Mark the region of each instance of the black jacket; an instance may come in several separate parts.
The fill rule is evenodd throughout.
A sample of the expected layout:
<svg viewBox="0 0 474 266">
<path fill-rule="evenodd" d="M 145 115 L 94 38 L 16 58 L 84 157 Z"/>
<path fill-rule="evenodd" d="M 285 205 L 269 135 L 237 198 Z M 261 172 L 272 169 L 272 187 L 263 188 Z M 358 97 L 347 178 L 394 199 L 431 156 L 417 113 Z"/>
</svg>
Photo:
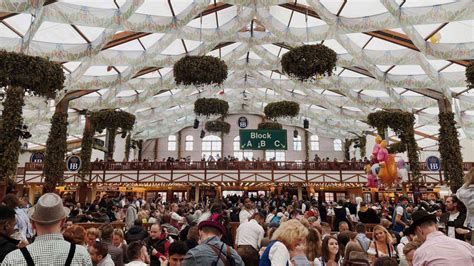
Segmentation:
<svg viewBox="0 0 474 266">
<path fill-rule="evenodd" d="M 127 243 L 131 243 L 135 241 L 139 241 L 143 240 L 148 237 L 148 232 L 140 226 L 132 226 L 127 232 L 125 235 L 125 239 Z"/>
<path fill-rule="evenodd" d="M 17 246 L 20 241 L 16 240 L 4 235 L 0 235 L 0 263 L 3 261 L 7 254 L 17 249 Z"/>
<path fill-rule="evenodd" d="M 449 218 L 450 214 L 447 212 L 448 213 L 443 213 L 441 217 L 440 218 L 440 224 L 443 224 L 445 227 L 444 233 L 447 235 L 448 231 L 448 226 L 452 227 L 453 225 L 455 229 L 460 228 L 465 228 L 463 225 L 466 218 L 466 214 L 464 213 L 459 213 L 458 217 L 453 221 L 451 222 L 449 222 Z M 464 241 L 464 235 L 455 233 L 455 237 L 456 239 Z"/>
<path fill-rule="evenodd" d="M 372 208 L 368 208 L 367 211 L 364 212 L 360 211 L 358 212 L 358 216 L 361 223 L 368 224 L 379 224 L 380 222 L 380 218 L 378 217 L 376 212 Z"/>
</svg>

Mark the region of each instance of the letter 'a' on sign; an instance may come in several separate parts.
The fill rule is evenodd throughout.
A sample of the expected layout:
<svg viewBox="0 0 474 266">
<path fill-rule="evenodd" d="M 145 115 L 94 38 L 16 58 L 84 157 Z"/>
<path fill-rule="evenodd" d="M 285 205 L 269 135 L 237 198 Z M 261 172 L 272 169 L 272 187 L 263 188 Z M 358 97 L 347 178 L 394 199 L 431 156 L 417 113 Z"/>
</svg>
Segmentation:
<svg viewBox="0 0 474 266">
<path fill-rule="evenodd" d="M 287 130 L 255 130 L 243 129 L 239 131 L 240 141 L 240 149 L 243 150 L 287 150 Z"/>
</svg>

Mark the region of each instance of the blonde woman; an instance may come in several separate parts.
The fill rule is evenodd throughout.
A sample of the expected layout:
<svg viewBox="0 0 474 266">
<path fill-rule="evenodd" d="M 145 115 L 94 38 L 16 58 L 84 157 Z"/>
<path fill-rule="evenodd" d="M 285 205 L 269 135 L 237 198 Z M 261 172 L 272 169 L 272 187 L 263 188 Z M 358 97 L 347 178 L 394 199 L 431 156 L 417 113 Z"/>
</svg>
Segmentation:
<svg viewBox="0 0 474 266">
<path fill-rule="evenodd" d="M 463 202 L 467 209 L 467 215 L 464 224 L 465 227 L 470 228 L 470 230 L 460 228 L 456 229 L 458 234 L 466 234 L 471 233 L 471 244 L 474 245 L 474 230 L 474 167 L 472 167 L 464 177 L 464 185 L 457 190 L 456 194 L 459 199 Z"/>
<path fill-rule="evenodd" d="M 277 230 L 273 233 L 272 240 L 267 247 L 262 255 L 260 261 L 260 265 L 264 265 L 281 266 L 291 265 L 290 258 L 290 252 L 296 249 L 297 246 L 304 243 L 308 234 L 308 229 L 301 224 L 298 220 L 290 220 L 281 224 Z"/>
<path fill-rule="evenodd" d="M 393 245 L 392 246 L 393 240 L 391 235 L 386 228 L 380 225 L 376 225 L 373 230 L 373 240 L 370 244 L 367 252 L 369 256 L 369 259 L 373 264 L 377 258 L 382 257 L 395 257 L 395 253 Z"/>
<path fill-rule="evenodd" d="M 112 234 L 112 244 L 116 247 L 122 249 L 123 253 L 123 257 L 124 261 L 128 261 L 127 258 L 127 247 L 128 247 L 126 242 L 124 239 L 124 234 L 122 229 L 114 229 L 113 233 Z"/>
</svg>

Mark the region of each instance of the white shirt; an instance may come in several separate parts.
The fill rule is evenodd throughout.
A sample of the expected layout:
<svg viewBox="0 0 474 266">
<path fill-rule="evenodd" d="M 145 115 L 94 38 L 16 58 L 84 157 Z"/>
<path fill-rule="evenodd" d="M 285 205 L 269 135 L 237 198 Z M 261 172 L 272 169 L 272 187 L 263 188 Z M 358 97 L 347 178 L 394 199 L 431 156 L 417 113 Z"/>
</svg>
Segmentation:
<svg viewBox="0 0 474 266">
<path fill-rule="evenodd" d="M 184 222 L 185 218 L 177 214 L 176 212 L 172 212 L 171 215 L 171 219 L 181 222 Z"/>
<path fill-rule="evenodd" d="M 272 245 L 272 246 L 269 252 L 269 258 L 272 266 L 282 266 L 291 265 L 290 259 L 290 255 L 288 251 L 288 250 L 284 244 L 278 241 Z"/>
<path fill-rule="evenodd" d="M 397 206 L 396 209 L 396 214 L 401 216 L 402 218 L 403 216 L 403 214 L 404 210 L 402 206 Z"/>
<path fill-rule="evenodd" d="M 254 209 L 248 210 L 244 208 L 242 208 L 239 214 L 239 219 L 240 223 L 246 222 L 249 221 L 250 217 L 254 214 L 256 210 Z"/>
<path fill-rule="evenodd" d="M 455 238 L 455 227 L 453 226 L 448 226 L 447 229 L 448 234 L 447 235 L 452 238 Z M 459 216 L 460 212 L 458 212 L 454 214 L 450 214 L 448 222 L 449 221 L 454 221 Z"/>
<path fill-rule="evenodd" d="M 273 213 L 269 213 L 271 214 L 268 214 L 265 220 L 265 223 L 269 224 L 271 221 L 275 216 Z"/>
<path fill-rule="evenodd" d="M 264 236 L 264 230 L 262 226 L 258 224 L 256 220 L 254 219 L 253 219 L 247 222 L 241 223 L 237 229 L 235 242 L 237 246 L 246 245 L 250 245 L 256 249 L 258 251 L 262 240 Z"/>
<path fill-rule="evenodd" d="M 145 266 L 149 265 L 141 261 L 132 261 L 124 265 L 127 266 Z"/>
</svg>

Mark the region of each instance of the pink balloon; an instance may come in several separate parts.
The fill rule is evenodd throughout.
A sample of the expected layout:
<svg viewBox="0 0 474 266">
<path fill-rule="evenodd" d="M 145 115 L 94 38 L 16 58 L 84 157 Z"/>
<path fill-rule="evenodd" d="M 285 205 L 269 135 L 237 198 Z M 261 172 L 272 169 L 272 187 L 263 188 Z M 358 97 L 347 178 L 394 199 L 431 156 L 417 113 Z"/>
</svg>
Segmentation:
<svg viewBox="0 0 474 266">
<path fill-rule="evenodd" d="M 378 144 L 376 143 L 373 148 L 372 154 L 373 156 L 373 158 L 377 158 L 377 155 L 380 149 L 380 144 Z"/>
<path fill-rule="evenodd" d="M 371 173 L 370 172 L 367 176 L 367 182 L 366 186 L 372 188 L 378 187 L 378 184 L 376 176 Z"/>
<path fill-rule="evenodd" d="M 380 162 L 386 162 L 386 161 L 388 158 L 388 153 L 387 149 L 381 148 L 380 148 L 378 153 L 377 156 L 377 160 Z"/>
</svg>

